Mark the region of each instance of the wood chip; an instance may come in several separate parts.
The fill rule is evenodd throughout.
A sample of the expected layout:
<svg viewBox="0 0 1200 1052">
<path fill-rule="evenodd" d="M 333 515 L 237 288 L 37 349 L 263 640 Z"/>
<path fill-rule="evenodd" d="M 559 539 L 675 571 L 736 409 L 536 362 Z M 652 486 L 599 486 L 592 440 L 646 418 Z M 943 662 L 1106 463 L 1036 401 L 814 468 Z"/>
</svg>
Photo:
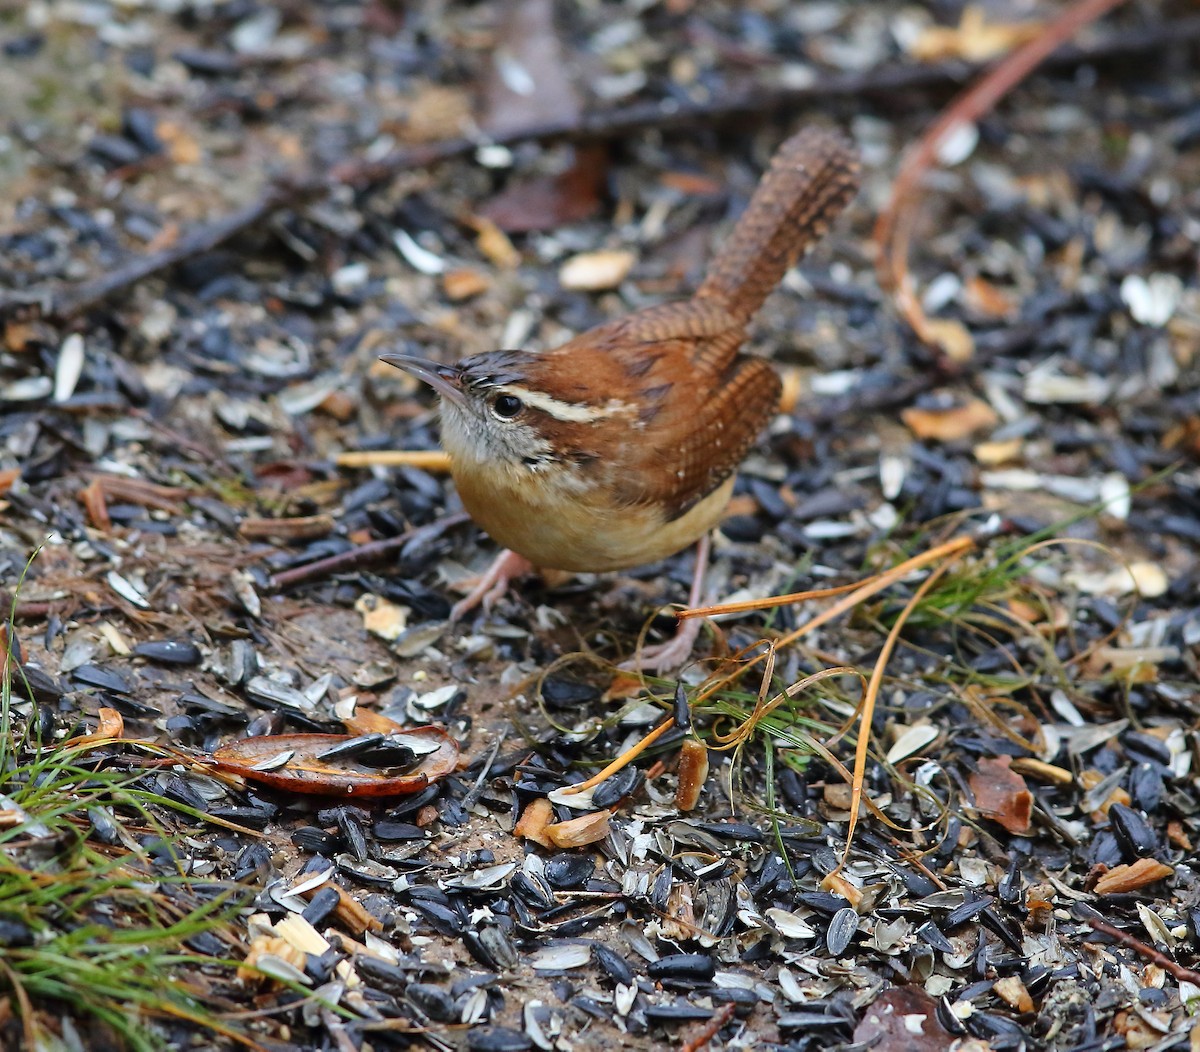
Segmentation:
<svg viewBox="0 0 1200 1052">
<path fill-rule="evenodd" d="M 1016 976 L 1007 976 L 997 980 L 993 987 L 993 992 L 1003 1001 L 1020 1013 L 1025 1013 L 1033 1011 L 1033 1000 L 1023 982 Z"/>
<path fill-rule="evenodd" d="M 542 830 L 552 846 L 563 848 L 579 847 L 603 840 L 608 834 L 611 815 L 609 811 L 598 811 L 573 819 L 548 825 Z"/>
<path fill-rule="evenodd" d="M 1063 785 L 1070 785 L 1074 780 L 1074 775 L 1070 770 L 1030 757 L 1019 757 L 1012 760 L 1011 767 L 1012 771 L 1022 775 L 1026 775 L 1039 781 Z"/>
<path fill-rule="evenodd" d="M 1110 895 L 1131 892 L 1174 875 L 1174 868 L 1151 858 L 1140 858 L 1134 864 L 1118 866 L 1103 874 L 1096 882 L 1094 889 L 1095 893 L 1101 895 Z"/>
<path fill-rule="evenodd" d="M 548 849 L 554 847 L 554 842 L 545 834 L 553 816 L 553 806 L 550 801 L 544 798 L 537 798 L 528 805 L 513 830 L 515 837 L 530 840 Z"/>
<path fill-rule="evenodd" d="M 989 404 L 979 399 L 973 399 L 962 405 L 944 409 L 926 409 L 911 407 L 904 410 L 901 415 L 904 422 L 918 438 L 940 442 L 954 442 L 965 438 L 977 432 L 995 427 L 999 419 L 996 413 Z"/>
<path fill-rule="evenodd" d="M 316 539 L 327 536 L 335 527 L 333 516 L 322 514 L 311 516 L 284 518 L 248 518 L 243 520 L 239 526 L 239 534 L 243 537 L 254 540 L 272 540 L 284 543 Z"/>
<path fill-rule="evenodd" d="M 431 472 L 448 473 L 451 467 L 449 455 L 441 450 L 382 450 L 380 451 L 358 451 L 341 453 L 335 459 L 336 466 L 343 468 L 400 467 L 411 467 Z"/>
<path fill-rule="evenodd" d="M 462 301 L 486 291 L 491 287 L 491 283 L 487 275 L 480 271 L 472 268 L 454 268 L 447 271 L 442 278 L 443 290 L 449 299 L 456 302 Z"/>
<path fill-rule="evenodd" d="M 599 291 L 615 288 L 626 278 L 636 261 L 634 253 L 627 250 L 602 250 L 595 252 L 580 254 L 568 260 L 560 269 L 559 280 L 563 288 L 575 291 Z"/>
</svg>

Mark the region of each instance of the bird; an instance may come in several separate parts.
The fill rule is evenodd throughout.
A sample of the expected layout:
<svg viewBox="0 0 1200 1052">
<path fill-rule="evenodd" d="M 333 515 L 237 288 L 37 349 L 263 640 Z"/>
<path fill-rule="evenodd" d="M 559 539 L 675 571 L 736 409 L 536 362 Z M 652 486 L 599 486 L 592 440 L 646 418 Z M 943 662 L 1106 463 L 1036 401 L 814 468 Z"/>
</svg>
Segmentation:
<svg viewBox="0 0 1200 1052">
<path fill-rule="evenodd" d="M 700 541 L 691 603 L 698 603 L 711 532 L 728 505 L 738 467 L 777 408 L 782 382 L 768 359 L 743 352 L 753 316 L 799 257 L 821 237 L 857 192 L 860 165 L 856 148 L 840 132 L 810 125 L 780 145 L 734 229 L 715 254 L 694 294 L 686 300 L 651 306 L 600 325 L 549 351 L 502 350 L 483 352 L 449 365 L 409 354 L 388 353 L 380 358 L 430 385 L 440 398 L 441 438 L 462 503 L 475 522 L 506 550 L 450 614 L 455 621 L 481 602 L 487 608 L 513 578 L 534 568 L 579 572 L 617 571 L 660 560 Z M 638 668 L 667 669 L 687 661 L 700 622 L 687 621 L 672 642 L 643 650 L 634 663 Z"/>
</svg>

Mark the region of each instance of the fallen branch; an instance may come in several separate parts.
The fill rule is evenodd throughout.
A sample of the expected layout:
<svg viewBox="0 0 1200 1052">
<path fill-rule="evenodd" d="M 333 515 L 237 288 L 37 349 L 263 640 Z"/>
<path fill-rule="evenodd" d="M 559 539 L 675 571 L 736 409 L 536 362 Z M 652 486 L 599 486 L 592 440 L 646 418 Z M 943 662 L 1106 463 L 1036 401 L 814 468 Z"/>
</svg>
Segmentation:
<svg viewBox="0 0 1200 1052">
<path fill-rule="evenodd" d="M 515 130 L 490 140 L 464 138 L 400 148 L 377 160 L 357 158 L 317 175 L 312 168 L 274 180 L 255 201 L 232 213 L 188 230 L 170 248 L 133 258 L 103 275 L 74 285 L 31 289 L 0 294 L 0 318 L 31 311 L 63 322 L 187 260 L 211 251 L 283 211 L 324 198 L 343 185 L 364 192 L 388 183 L 400 174 L 469 155 L 485 144 L 511 146 L 530 141 L 618 139 L 646 129 L 665 129 L 750 120 L 840 98 L 880 98 L 894 101 L 896 95 L 909 90 L 954 87 L 980 72 L 985 64 L 955 60 L 936 64 L 893 66 L 857 74 L 835 76 L 806 87 L 754 92 L 686 106 L 674 100 L 636 105 L 561 122 L 548 122 Z M 1200 39 L 1200 15 L 1113 34 L 1091 45 L 1061 49 L 1042 65 L 1065 68 L 1143 53 L 1160 53 L 1164 47 Z"/>
</svg>

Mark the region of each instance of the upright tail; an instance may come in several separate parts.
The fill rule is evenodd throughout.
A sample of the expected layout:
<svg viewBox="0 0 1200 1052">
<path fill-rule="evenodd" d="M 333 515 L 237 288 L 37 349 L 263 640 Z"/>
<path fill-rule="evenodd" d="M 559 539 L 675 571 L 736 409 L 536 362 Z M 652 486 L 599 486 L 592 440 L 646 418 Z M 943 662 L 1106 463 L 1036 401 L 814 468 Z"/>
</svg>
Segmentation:
<svg viewBox="0 0 1200 1052">
<path fill-rule="evenodd" d="M 857 192 L 859 164 L 857 152 L 849 141 L 836 132 L 813 127 L 799 131 L 781 145 L 729 238 L 720 246 L 695 296 L 714 299 L 739 321 L 748 322 L 788 270 L 811 245 L 825 235 L 831 223 Z"/>
</svg>

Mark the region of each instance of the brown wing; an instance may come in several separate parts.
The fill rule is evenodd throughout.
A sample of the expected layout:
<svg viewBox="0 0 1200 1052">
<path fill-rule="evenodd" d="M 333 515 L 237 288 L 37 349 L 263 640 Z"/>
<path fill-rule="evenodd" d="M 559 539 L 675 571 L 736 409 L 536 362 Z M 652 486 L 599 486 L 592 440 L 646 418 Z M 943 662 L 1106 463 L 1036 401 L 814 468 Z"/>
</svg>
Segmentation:
<svg viewBox="0 0 1200 1052">
<path fill-rule="evenodd" d="M 692 399 L 679 398 L 679 391 L 664 400 L 650 430 L 658 438 L 646 449 L 639 465 L 620 486 L 622 496 L 629 504 L 660 504 L 665 508 L 668 521 L 678 517 L 721 485 L 734 473 L 777 407 L 782 383 L 772 366 L 764 358 L 736 357 L 721 376 L 713 377 L 701 373 L 694 376 L 695 393 Z M 642 433 L 632 429 L 629 442 L 639 443 Z"/>
</svg>

